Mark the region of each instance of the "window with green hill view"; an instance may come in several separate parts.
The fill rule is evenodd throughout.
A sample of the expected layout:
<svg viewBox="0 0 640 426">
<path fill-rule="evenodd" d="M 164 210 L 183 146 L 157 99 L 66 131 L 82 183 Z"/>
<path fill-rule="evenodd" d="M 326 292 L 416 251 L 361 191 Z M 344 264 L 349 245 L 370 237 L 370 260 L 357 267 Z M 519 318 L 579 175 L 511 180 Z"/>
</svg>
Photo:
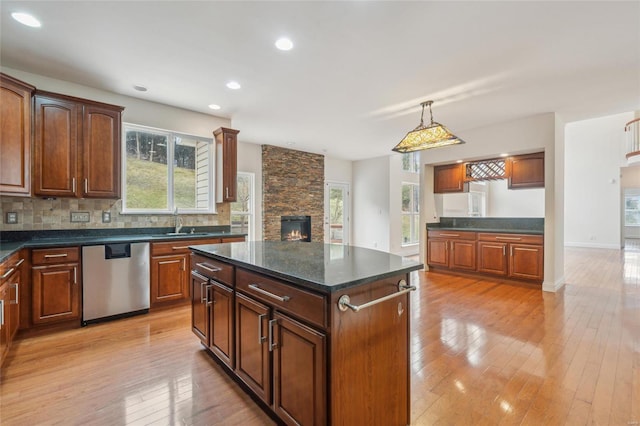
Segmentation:
<svg viewBox="0 0 640 426">
<path fill-rule="evenodd" d="M 212 175 L 213 177 L 212 140 L 209 139 L 124 123 L 124 168 L 125 172 L 123 202 L 123 211 L 131 213 L 171 213 L 177 210 L 181 212 L 213 212 Z"/>
</svg>

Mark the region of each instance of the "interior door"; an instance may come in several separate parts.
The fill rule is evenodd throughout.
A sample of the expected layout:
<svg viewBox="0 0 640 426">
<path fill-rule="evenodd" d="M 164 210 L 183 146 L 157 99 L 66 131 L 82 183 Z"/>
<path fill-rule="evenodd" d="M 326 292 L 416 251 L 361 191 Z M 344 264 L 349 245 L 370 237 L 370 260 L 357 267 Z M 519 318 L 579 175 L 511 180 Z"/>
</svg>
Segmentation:
<svg viewBox="0 0 640 426">
<path fill-rule="evenodd" d="M 324 228 L 325 242 L 329 243 L 349 245 L 349 207 L 350 203 L 349 196 L 349 183 L 325 182 L 325 204 L 324 209 L 325 213 Z"/>
</svg>

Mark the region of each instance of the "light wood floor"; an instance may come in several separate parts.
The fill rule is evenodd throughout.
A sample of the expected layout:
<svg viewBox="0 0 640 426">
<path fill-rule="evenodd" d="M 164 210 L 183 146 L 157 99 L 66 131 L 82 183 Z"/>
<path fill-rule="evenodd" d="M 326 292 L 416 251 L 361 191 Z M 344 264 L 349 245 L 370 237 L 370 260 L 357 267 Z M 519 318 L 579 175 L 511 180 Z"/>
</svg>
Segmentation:
<svg viewBox="0 0 640 426">
<path fill-rule="evenodd" d="M 640 425 L 640 250 L 567 249 L 565 261 L 567 286 L 555 295 L 536 288 L 429 273 L 414 273 L 420 288 L 412 297 L 411 367 L 412 371 L 412 425 L 454 424 L 459 425 L 503 424 Z M 0 423 L 4 425 L 218 425 L 259 425 L 274 424 L 204 352 L 190 329 L 189 309 L 178 309 L 42 336 L 23 338 L 12 348 L 0 379 Z"/>
</svg>

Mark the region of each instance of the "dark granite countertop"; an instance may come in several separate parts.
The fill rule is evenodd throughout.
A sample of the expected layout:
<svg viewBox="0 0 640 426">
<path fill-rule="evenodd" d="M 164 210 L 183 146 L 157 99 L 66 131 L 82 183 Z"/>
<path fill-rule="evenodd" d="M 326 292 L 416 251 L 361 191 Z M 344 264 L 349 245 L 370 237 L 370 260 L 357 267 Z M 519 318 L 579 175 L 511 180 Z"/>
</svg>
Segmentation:
<svg viewBox="0 0 640 426">
<path fill-rule="evenodd" d="M 251 241 L 245 242 L 190 246 L 196 252 L 241 267 L 311 289 L 325 293 L 330 293 L 338 290 L 421 269 L 422 264 L 400 256 L 380 251 L 358 247 L 309 242 L 276 242 Z"/>
<path fill-rule="evenodd" d="M 442 230 L 457 231 L 507 233 L 512 233 L 536 235 L 544 235 L 544 218 L 515 218 L 493 217 L 441 217 L 439 223 L 426 223 L 427 230 Z"/>
<path fill-rule="evenodd" d="M 0 244 L 0 261 L 3 261 L 21 248 L 36 248 L 97 245 L 115 243 L 156 242 L 178 240 L 187 240 L 211 238 L 243 237 L 247 234 L 237 233 L 232 233 L 225 227 L 216 227 L 221 229 L 211 229 L 199 230 L 194 233 L 186 233 L 178 235 L 166 235 L 172 228 L 143 228 L 121 229 L 87 230 L 24 231 L 3 232 Z"/>
</svg>

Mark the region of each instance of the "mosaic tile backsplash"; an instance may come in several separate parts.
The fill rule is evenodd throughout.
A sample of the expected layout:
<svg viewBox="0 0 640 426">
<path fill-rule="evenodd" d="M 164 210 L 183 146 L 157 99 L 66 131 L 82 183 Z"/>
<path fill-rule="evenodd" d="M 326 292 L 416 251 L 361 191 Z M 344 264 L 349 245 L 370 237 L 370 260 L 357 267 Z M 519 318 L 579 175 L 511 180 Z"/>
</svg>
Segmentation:
<svg viewBox="0 0 640 426">
<path fill-rule="evenodd" d="M 72 229 L 121 228 L 166 227 L 174 226 L 174 215 L 120 214 L 121 208 L 121 200 L 88 199 L 58 198 L 50 199 L 11 197 L 2 196 L 0 204 L 1 221 L 0 231 Z M 230 203 L 225 203 L 217 204 L 217 214 L 180 214 L 184 227 L 196 226 L 230 225 Z M 89 222 L 71 222 L 71 212 L 89 212 Z M 18 224 L 7 224 L 7 212 L 17 212 Z M 107 211 L 111 213 L 111 223 L 102 223 L 102 211 Z"/>
</svg>

